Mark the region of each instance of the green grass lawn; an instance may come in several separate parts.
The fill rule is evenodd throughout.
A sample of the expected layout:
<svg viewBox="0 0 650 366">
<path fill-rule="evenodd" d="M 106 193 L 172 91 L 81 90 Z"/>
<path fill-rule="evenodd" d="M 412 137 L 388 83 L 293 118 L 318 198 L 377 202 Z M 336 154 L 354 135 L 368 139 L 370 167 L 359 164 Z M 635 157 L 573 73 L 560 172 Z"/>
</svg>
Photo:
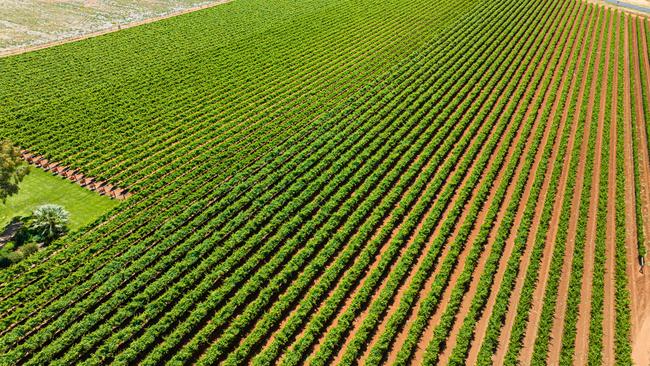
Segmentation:
<svg viewBox="0 0 650 366">
<path fill-rule="evenodd" d="M 76 230 L 90 223 L 100 216 L 119 204 L 119 201 L 111 199 L 81 187 L 78 185 L 37 168 L 31 168 L 30 174 L 26 176 L 21 184 L 19 193 L 8 198 L 5 204 L 0 203 L 0 230 L 6 226 L 13 217 L 29 215 L 37 206 L 48 203 L 61 205 L 70 212 L 70 230 Z"/>
</svg>

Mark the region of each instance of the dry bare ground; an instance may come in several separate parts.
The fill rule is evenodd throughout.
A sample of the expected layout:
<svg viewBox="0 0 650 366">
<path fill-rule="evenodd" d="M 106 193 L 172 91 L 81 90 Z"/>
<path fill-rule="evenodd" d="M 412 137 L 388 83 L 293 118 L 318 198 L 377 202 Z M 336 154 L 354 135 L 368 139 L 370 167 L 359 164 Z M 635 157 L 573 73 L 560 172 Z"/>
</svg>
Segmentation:
<svg viewBox="0 0 650 366">
<path fill-rule="evenodd" d="M 533 224 L 529 233 L 526 247 L 520 261 L 520 267 L 525 269 L 529 263 L 533 238 L 537 235 L 538 224 L 541 218 L 542 208 L 548 192 L 553 166 L 550 165 L 545 175 L 543 184 L 538 197 L 535 211 L 532 222 Z M 497 291 L 492 291 L 484 311 L 476 327 L 475 338 L 469 351 L 468 364 L 476 364 L 479 350 L 483 342 L 487 328 L 490 315 L 495 304 Z M 554 164 L 560 164 L 566 160 L 562 156 L 558 162 L 559 145 L 555 144 L 550 160 Z M 567 95 L 573 95 L 579 78 L 574 74 L 571 78 L 571 84 Z M 521 292 L 522 281 L 517 281 L 515 288 L 510 298 L 518 299 Z M 500 264 L 498 275 L 495 281 L 495 286 L 501 283 L 505 270 L 505 264 Z M 563 110 L 559 129 L 563 130 L 568 118 L 568 107 Z M 577 56 L 580 60 L 586 49 L 587 43 L 583 42 Z M 570 144 L 572 147 L 577 123 L 573 122 L 572 127 L 573 134 L 570 135 Z M 593 16 L 593 12 L 588 19 L 584 19 L 583 25 L 591 23 Z M 512 234 L 508 239 L 508 246 L 510 247 L 515 238 Z M 513 310 L 508 313 L 514 315 Z M 518 278 L 523 279 L 523 275 Z"/>
<path fill-rule="evenodd" d="M 604 343 L 604 359 L 606 363 L 614 363 L 614 351 L 615 343 L 614 339 L 615 325 L 615 278 L 616 232 L 616 200 L 608 200 L 607 205 L 607 219 L 605 256 L 606 254 L 605 269 L 604 314 L 604 325 L 603 329 Z M 617 116 L 618 72 L 613 72 L 611 103 L 612 103 L 611 114 L 611 127 L 609 133 L 610 142 L 608 182 L 608 197 L 616 197 L 616 180 L 617 128 Z M 619 51 L 619 33 L 617 27 L 615 32 L 616 42 L 615 49 Z M 607 55 L 610 55 L 610 45 L 612 41 L 612 31 L 610 30 L 608 38 L 608 48 Z M 614 70 L 618 70 L 618 57 L 614 58 Z M 617 21 L 615 25 L 619 25 L 620 17 L 616 16 Z M 608 78 L 604 77 L 604 84 L 608 84 L 605 81 Z M 606 64 L 609 65 L 609 57 Z M 604 69 L 608 70 L 607 65 Z"/>
<path fill-rule="evenodd" d="M 645 9 L 650 9 L 650 1 L 646 0 L 584 0 L 586 2 L 622 11 L 628 13 L 643 16 L 649 16 L 650 12 Z"/>
<path fill-rule="evenodd" d="M 18 54 L 93 37 L 183 14 L 223 4 L 232 0 L 183 0 L 143 1 L 123 0 L 119 1 L 95 0 L 84 1 L 62 0 L 4 0 L 0 7 L 0 57 Z"/>
<path fill-rule="evenodd" d="M 648 235 L 650 231 L 650 192 L 647 187 L 650 182 L 650 160 L 648 156 L 648 148 L 647 135 L 645 129 L 647 116 L 644 116 L 641 75 L 640 68 L 643 67 L 647 78 L 645 87 L 650 86 L 650 66 L 646 38 L 646 18 L 639 19 L 641 39 L 637 38 L 637 19 L 633 18 L 631 26 L 631 40 L 628 31 L 628 26 L 626 22 L 625 43 L 624 84 L 624 114 L 626 131 L 625 135 L 626 141 L 626 177 L 628 182 L 625 188 L 632 187 L 633 175 L 632 167 L 627 164 L 632 162 L 630 148 L 632 144 L 631 129 L 636 127 L 640 142 L 638 154 L 640 159 L 641 191 L 635 193 L 630 190 L 626 191 L 626 197 L 631 204 L 637 196 L 642 204 L 643 220 L 642 227 L 645 232 L 646 244 Z M 629 240 L 627 250 L 628 265 L 627 272 L 630 277 L 632 332 L 633 359 L 637 365 L 650 365 L 650 299 L 650 275 L 646 272 L 642 273 L 638 269 L 638 258 L 635 246 L 636 240 Z M 636 216 L 630 212 L 626 212 L 629 231 L 636 233 L 636 222 L 631 219 Z M 632 113 L 636 113 L 637 126 L 632 126 L 631 118 Z M 634 83 L 635 95 L 630 95 L 631 83 Z M 639 46 L 643 52 L 639 54 Z M 630 61 L 630 52 L 632 56 Z"/>
</svg>

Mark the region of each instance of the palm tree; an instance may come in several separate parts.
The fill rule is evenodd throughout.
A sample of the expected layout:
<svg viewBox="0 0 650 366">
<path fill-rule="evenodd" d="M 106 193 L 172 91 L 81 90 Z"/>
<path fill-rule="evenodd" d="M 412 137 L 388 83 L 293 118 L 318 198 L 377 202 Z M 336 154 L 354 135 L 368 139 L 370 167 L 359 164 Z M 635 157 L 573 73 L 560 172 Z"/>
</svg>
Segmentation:
<svg viewBox="0 0 650 366">
<path fill-rule="evenodd" d="M 30 229 L 42 237 L 45 242 L 49 243 L 63 234 L 67 231 L 67 226 L 69 219 L 69 212 L 59 205 L 48 204 L 40 206 L 34 210 Z"/>
</svg>

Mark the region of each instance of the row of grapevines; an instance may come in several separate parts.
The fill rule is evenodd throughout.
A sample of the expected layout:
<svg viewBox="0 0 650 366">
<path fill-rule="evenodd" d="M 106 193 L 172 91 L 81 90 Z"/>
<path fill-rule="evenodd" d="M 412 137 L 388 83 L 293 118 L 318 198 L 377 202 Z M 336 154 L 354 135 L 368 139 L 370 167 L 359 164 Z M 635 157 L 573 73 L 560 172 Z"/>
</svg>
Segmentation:
<svg viewBox="0 0 650 366">
<path fill-rule="evenodd" d="M 579 305 L 583 299 L 579 296 L 582 290 L 582 281 L 584 274 L 584 257 L 587 237 L 587 225 L 592 187 L 593 175 L 588 173 L 594 170 L 595 140 L 595 136 L 592 132 L 589 137 L 585 160 L 585 175 L 578 208 L 578 215 L 574 240 L 574 247 L 573 258 L 570 273 L 567 298 L 567 302 L 563 326 L 562 339 L 562 344 L 560 352 L 560 360 L 565 363 L 574 361 L 577 327 L 577 323 L 579 315 Z"/>
<path fill-rule="evenodd" d="M 505 362 L 509 364 L 515 364 L 522 346 L 528 320 L 530 308 L 532 304 L 534 291 L 538 280 L 541 258 L 545 247 L 548 228 L 546 224 L 537 234 L 531 256 L 531 261 L 527 271 L 520 299 L 518 304 L 507 351 L 505 357 Z M 580 144 L 574 144 L 571 155 L 567 181 L 560 212 L 559 227 L 556 240 L 554 253 L 562 253 L 558 248 L 564 240 L 568 226 L 568 221 L 570 212 L 571 198 L 574 194 L 576 174 L 580 151 Z M 579 109 L 576 136 L 582 136 L 584 129 L 587 111 L 587 103 L 574 106 Z M 592 69 L 595 63 L 595 58 L 591 57 L 584 75 L 585 87 L 588 91 L 591 83 Z M 547 199 L 541 222 L 546 223 L 550 222 L 550 217 L 554 203 Z M 557 267 L 561 265 L 560 255 L 556 254 L 553 268 L 548 272 L 558 271 Z M 554 178 L 551 182 L 555 182 L 562 168 L 558 165 L 558 169 L 554 173 Z M 593 45 L 588 52 L 592 54 L 595 52 Z M 597 22 L 598 25 L 601 17 L 599 13 Z M 554 301 L 554 299 L 544 298 L 548 301 Z M 561 197 L 547 196 L 554 199 Z M 598 34 L 596 29 L 593 34 Z"/>
<path fill-rule="evenodd" d="M 625 150 L 624 133 L 625 129 L 624 96 L 620 91 L 624 90 L 625 68 L 625 55 L 630 55 L 627 64 L 633 59 L 628 39 L 628 52 L 622 52 L 620 46 L 617 50 L 618 66 L 616 71 L 618 75 L 618 82 L 615 86 L 619 92 L 615 94 L 617 99 L 617 116 L 616 120 L 617 130 L 615 153 L 616 153 L 616 168 L 615 239 L 615 266 L 614 270 L 615 290 L 614 299 L 615 305 L 614 342 L 614 359 L 617 364 L 632 364 L 630 295 L 628 284 L 632 279 L 628 278 L 627 269 L 628 265 L 634 265 L 627 263 L 627 246 L 626 213 L 626 204 L 630 204 L 625 197 L 626 184 L 632 185 L 632 182 L 626 182 L 625 167 Z M 621 36 L 630 37 L 630 32 L 625 32 L 628 28 L 631 16 L 619 15 L 618 27 L 616 31 L 617 37 L 620 41 Z M 633 91 L 628 89 L 629 94 Z"/>
<path fill-rule="evenodd" d="M 480 281 L 477 287 L 478 292 L 472 301 L 470 312 L 465 318 L 459 331 L 457 343 L 452 352 L 450 362 L 455 363 L 460 363 L 467 357 L 473 334 L 473 330 L 483 311 L 490 293 L 489 289 L 493 286 L 492 282 L 503 246 L 510 235 L 503 225 L 499 230 L 484 272 L 491 274 L 481 276 Z M 538 167 L 531 185 L 529 198 L 514 240 L 513 257 L 509 258 L 509 263 L 513 263 L 513 258 L 519 261 L 520 256 L 525 247 L 527 237 L 530 231 L 537 200 L 540 193 L 551 155 L 553 145 L 549 144 L 544 150 L 539 162 Z M 559 133 L 561 114 L 556 113 L 553 119 L 552 130 L 548 141 L 554 141 L 554 134 Z M 562 90 L 557 110 L 563 110 L 569 90 L 568 82 Z M 504 276 L 503 282 L 513 283 L 516 275 L 512 268 Z M 570 63 L 565 72 L 571 73 L 575 68 L 577 57 L 564 61 Z M 572 32 L 569 36 L 569 43 L 573 45 L 578 41 L 577 34 Z M 574 21 L 574 27 L 579 23 L 580 17 L 584 17 L 584 7 L 580 5 L 580 15 Z M 506 217 L 512 222 L 514 218 L 514 208 L 509 208 L 510 214 L 506 213 Z M 498 329 L 490 327 L 488 331 L 497 333 Z M 568 135 L 565 133 L 561 139 L 565 140 Z M 563 130 L 568 133 L 568 127 L 564 126 Z M 515 199 L 513 205 L 519 201 Z M 555 145 L 562 144 L 558 141 Z M 568 10 L 565 15 L 569 14 Z"/>
<path fill-rule="evenodd" d="M 589 338 L 589 362 L 602 363 L 603 353 L 603 325 L 604 293 L 605 251 L 607 236 L 607 201 L 609 185 L 613 183 L 608 181 L 609 169 L 609 162 L 611 123 L 611 104 L 605 101 L 605 109 L 599 112 L 604 114 L 603 125 L 597 127 L 604 132 L 599 132 L 602 136 L 602 146 L 600 151 L 595 152 L 600 155 L 600 167 L 596 166 L 596 172 L 600 172 L 598 195 L 596 219 L 597 223 L 594 247 L 594 256 L 591 304 Z M 600 69 L 596 80 L 596 98 L 593 105 L 599 105 L 601 98 L 611 97 L 611 93 L 606 93 L 606 88 L 610 88 L 610 84 L 603 86 L 603 76 L 605 72 L 609 73 L 612 68 L 610 63 L 608 70 Z M 608 30 L 605 32 L 608 43 L 612 32 Z M 601 53 L 600 64 L 605 65 L 604 60 L 605 54 Z M 613 16 L 612 11 L 607 11 L 607 19 Z M 601 44 L 605 41 L 605 37 L 601 37 Z M 598 113 L 594 113 L 594 119 L 598 118 Z M 608 29 L 612 27 L 611 22 Z"/>
<path fill-rule="evenodd" d="M 440 322 L 433 331 L 433 337 L 427 347 L 424 363 L 435 363 L 447 334 L 450 331 L 464 295 L 468 288 L 475 268 L 497 218 L 498 213 L 510 183 L 505 179 L 498 188 L 484 221 L 481 226 L 465 261 L 463 271 L 457 280 L 446 309 L 442 314 Z M 531 126 L 535 132 L 533 142 L 528 142 L 524 139 L 519 140 L 520 146 L 516 152 L 521 157 L 525 150 L 530 148 L 522 165 L 522 173 L 514 187 L 513 198 L 510 202 L 504 214 L 504 220 L 497 231 L 496 242 L 504 243 L 498 238 L 507 236 L 514 220 L 514 213 L 521 196 L 532 166 L 545 130 L 550 125 L 540 124 L 540 119 L 547 119 L 550 112 L 551 104 L 547 104 L 543 112 L 541 109 L 544 98 L 540 95 L 531 109 L 539 112 L 529 114 L 525 124 Z M 560 82 L 557 77 L 551 78 L 546 75 L 542 89 L 550 92 L 549 100 L 554 100 L 557 86 Z M 495 244 L 486 264 L 497 261 L 502 252 L 502 248 Z M 506 177 L 514 178 L 515 169 L 520 160 L 512 158 L 506 171 Z M 565 50 L 564 60 L 559 60 L 560 56 L 559 52 L 555 52 L 552 65 L 565 65 L 568 57 Z M 569 33 L 564 33 L 560 44 L 565 44 Z M 490 276 L 485 274 L 481 276 L 481 280 L 489 280 Z M 549 139 L 552 145 L 554 137 Z M 559 51 L 563 47 L 555 47 Z M 569 26 L 562 29 L 568 30 Z M 553 135 L 557 132 L 554 128 Z M 536 130 L 534 126 L 539 126 Z"/>
</svg>

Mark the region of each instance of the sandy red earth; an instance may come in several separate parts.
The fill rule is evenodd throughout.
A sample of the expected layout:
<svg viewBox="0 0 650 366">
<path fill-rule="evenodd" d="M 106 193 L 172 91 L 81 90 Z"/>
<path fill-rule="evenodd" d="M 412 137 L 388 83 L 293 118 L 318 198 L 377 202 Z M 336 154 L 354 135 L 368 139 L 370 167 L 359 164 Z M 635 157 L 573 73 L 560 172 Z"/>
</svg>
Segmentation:
<svg viewBox="0 0 650 366">
<path fill-rule="evenodd" d="M 647 240 L 650 228 L 650 191 L 647 187 L 650 183 L 650 160 L 648 150 L 647 132 L 643 133 L 648 125 L 646 111 L 644 110 L 641 90 L 650 86 L 650 67 L 647 40 L 648 20 L 644 18 L 636 19 L 632 18 L 631 37 L 626 32 L 625 39 L 625 49 L 629 50 L 631 45 L 631 53 L 626 51 L 624 81 L 624 87 L 626 91 L 624 108 L 625 124 L 629 129 L 636 128 L 640 139 L 640 149 L 639 154 L 641 167 L 640 172 L 640 192 L 629 191 L 630 198 L 634 197 L 642 203 L 642 223 L 641 228 L 645 234 L 647 247 Z M 647 270 L 642 272 L 634 262 L 634 251 L 628 249 L 628 262 L 632 262 L 627 272 L 630 276 L 632 303 L 632 326 L 633 358 L 638 365 L 650 364 L 650 320 L 650 274 Z M 643 68 L 646 76 L 645 84 L 642 84 L 640 68 Z M 628 168 L 625 173 L 628 180 L 632 180 L 632 169 Z M 631 118 L 632 113 L 636 113 L 636 126 L 632 126 Z M 631 83 L 634 83 L 635 96 L 629 92 Z M 641 38 L 637 37 L 636 29 L 640 28 Z M 629 131 L 625 138 L 630 139 Z M 628 148 L 633 144 L 625 143 Z M 633 217 L 630 211 L 627 217 Z M 650 98 L 646 92 L 646 98 Z M 631 150 L 628 155 L 632 154 Z"/>
<path fill-rule="evenodd" d="M 572 258 L 574 236 L 577 229 L 578 207 L 585 174 L 592 174 L 593 183 L 590 194 L 592 202 L 590 206 L 587 234 L 587 242 L 593 242 L 597 223 L 596 218 L 600 175 L 602 140 L 608 138 L 611 146 L 615 146 L 617 131 L 615 127 L 610 131 L 604 131 L 605 105 L 612 99 L 607 96 L 607 83 L 617 84 L 618 75 L 614 74 L 613 78 L 609 80 L 606 76 L 599 81 L 602 82 L 599 106 L 594 104 L 597 83 L 593 83 L 586 92 L 584 82 L 580 88 L 579 104 L 588 103 L 586 120 L 598 118 L 597 131 L 591 131 L 586 127 L 584 134 L 578 141 L 582 144 L 577 176 L 576 191 L 572 193 L 573 200 L 571 218 L 569 226 L 569 243 L 567 247 L 560 282 L 556 315 L 551 336 L 551 344 L 548 361 L 555 364 L 558 360 L 561 342 Z M 607 364 L 613 362 L 615 317 L 614 312 L 614 254 L 615 248 L 613 231 L 615 227 L 614 205 L 610 203 L 607 207 L 607 255 L 605 277 L 606 290 L 604 312 L 604 337 L 603 341 L 604 359 Z M 579 47 L 570 48 L 571 57 L 588 51 L 587 64 L 592 57 L 598 58 L 604 53 L 604 64 L 599 66 L 608 71 L 611 62 L 618 69 L 618 60 L 612 50 L 623 52 L 617 32 L 617 24 L 612 20 L 608 25 L 603 17 L 598 17 L 603 26 L 608 26 L 609 32 L 605 32 L 602 37 L 594 31 L 590 36 L 590 41 Z M 576 357 L 580 364 L 588 348 L 587 335 L 589 321 L 594 249 L 591 245 L 587 245 L 585 256 L 585 273 L 582 293 L 586 300 L 581 303 L 578 330 Z M 450 299 L 450 295 L 469 250 L 469 244 L 460 254 L 458 265 L 454 271 L 436 309 L 422 335 L 413 359 L 415 363 L 422 362 L 425 350 L 442 315 Z M 485 250 L 475 269 L 476 273 L 456 315 L 456 320 L 439 360 L 443 364 L 447 362 L 462 320 L 469 310 L 469 303 L 475 294 L 477 284 L 487 256 L 487 250 Z M 392 300 L 392 304 L 386 312 L 375 334 L 370 341 L 359 361 L 363 362 L 369 355 L 370 350 L 386 327 L 388 321 L 397 309 L 402 297 L 429 247 L 425 247 L 425 250 Z M 404 328 L 400 332 L 387 357 L 389 363 L 395 360 L 396 356 L 419 309 L 420 300 L 427 296 L 432 281 L 437 275 L 435 268 L 418 299 Z M 533 351 L 533 344 L 536 335 L 538 318 L 543 302 L 534 302 L 521 356 L 523 363 L 529 362 Z M 586 142 L 590 133 L 597 133 L 595 171 L 585 171 Z M 334 359 L 334 363 L 340 362 L 356 332 L 363 322 L 369 308 L 368 306 L 355 320 L 351 331 Z M 542 263 L 541 274 L 536 296 L 542 297 L 550 268 L 550 246 L 547 250 Z M 609 159 L 608 186 L 610 196 L 616 194 L 615 183 L 616 155 L 614 149 L 605 156 Z M 571 83 L 570 95 L 578 87 L 576 77 L 565 72 L 562 76 L 561 87 L 566 83 Z M 507 347 L 509 321 L 507 320 L 502 344 L 497 353 L 496 363 L 498 363 Z M 470 244 L 477 234 L 477 230 L 486 213 L 482 209 L 477 218 L 475 228 L 466 241 Z M 562 124 L 567 123 L 568 110 L 556 111 L 559 100 L 555 100 L 550 119 L 557 113 L 562 113 Z M 448 242 L 452 242 L 461 223 L 465 222 L 466 212 L 462 212 L 457 225 Z M 565 163 L 561 180 L 561 196 L 567 179 L 566 172 L 568 167 Z M 480 341 L 486 322 L 483 317 L 477 332 L 477 340 Z M 480 343 L 471 345 L 470 360 L 475 359 Z M 483 206 L 487 208 L 494 198 L 494 188 Z M 370 301 L 375 302 L 384 286 L 380 285 Z M 561 205 L 556 204 L 553 211 L 557 221 Z M 644 340 L 635 340 L 635 358 L 638 353 L 639 346 Z M 547 240 L 552 244 L 556 230 L 552 229 Z M 502 259 L 498 272 L 501 276 L 506 263 Z M 575 128 L 569 141 L 570 150 L 574 143 Z M 501 206 L 495 229 L 501 219 L 504 206 Z M 588 71 L 593 73 L 594 79 L 598 76 L 598 67 Z M 521 289 L 518 285 L 512 296 L 516 299 Z M 630 261 L 629 268 L 638 267 L 637 261 Z M 508 320 L 514 316 L 514 306 L 508 313 Z M 504 253 L 506 257 L 512 252 L 509 244 Z M 633 302 L 637 301 L 638 292 L 632 291 Z M 448 246 L 444 247 L 441 258 L 447 256 Z M 545 98 L 540 108 L 544 108 L 549 101 Z M 333 329 L 337 323 L 336 318 L 328 329 Z M 635 326 L 635 333 L 643 334 L 642 330 Z M 347 305 L 343 305 L 339 314 L 347 310 Z M 517 223 L 521 218 L 521 206 L 518 212 Z M 313 349 L 312 354 L 318 353 L 319 345 Z M 616 108 L 614 108 L 612 119 L 616 120 Z M 540 197 L 540 205 L 544 195 L 543 191 Z M 572 124 L 577 124 L 577 115 Z M 489 240 L 488 249 L 493 242 Z M 354 291 L 347 300 L 352 299 Z M 501 174 L 495 181 L 501 180 Z M 524 266 L 528 258 L 524 257 Z M 618 92 L 614 89 L 612 96 Z M 439 233 L 435 230 L 433 237 Z M 495 288 L 500 284 L 496 281 Z M 585 45 L 590 45 L 587 51 Z"/>
<path fill-rule="evenodd" d="M 469 354 L 468 363 L 472 364 L 477 361 L 478 353 L 487 329 L 489 317 L 495 304 L 496 298 L 496 291 L 493 290 L 485 310 L 477 327 L 476 335 Z M 529 264 L 532 247 L 531 243 L 536 235 L 535 226 L 528 236 L 528 244 L 522 257 L 521 264 L 524 268 Z M 547 197 L 551 177 L 552 167 L 548 167 L 538 199 L 542 201 Z M 516 299 L 520 298 L 522 281 L 518 281 L 513 292 L 512 298 Z M 568 95 L 573 95 L 579 78 L 573 75 Z M 537 205 L 534 213 L 533 222 L 539 222 L 541 218 L 541 205 Z M 561 119 L 561 123 L 559 129 L 563 130 L 568 118 L 568 110 L 564 109 Z M 572 147 L 575 140 L 575 131 L 576 123 L 572 123 L 573 131 L 569 139 L 569 146 Z M 556 161 L 559 151 L 559 145 L 556 143 L 553 150 L 551 161 Z M 505 270 L 505 265 L 501 264 L 499 268 L 499 278 L 503 277 Z M 583 43 L 580 48 L 580 52 L 576 56 L 580 58 L 585 51 L 586 43 Z M 512 234 L 508 241 L 509 245 L 515 238 Z M 517 219 L 520 223 L 522 213 L 518 213 Z M 504 332 L 505 337 L 507 340 L 507 332 Z M 497 279 L 496 283 L 501 282 Z M 586 19 L 582 21 L 585 24 Z M 514 312 L 508 313 L 514 315 Z M 512 321 L 512 315 L 509 319 Z"/>
<path fill-rule="evenodd" d="M 592 15 L 606 31 L 597 34 L 595 27 L 585 43 L 566 47 L 573 57 L 580 57 L 587 52 L 587 64 L 596 65 L 588 70 L 596 81 L 587 86 L 580 75 L 545 71 L 550 78 L 561 77 L 560 88 L 570 82 L 569 96 L 578 92 L 578 105 L 587 104 L 585 121 L 597 120 L 595 132 L 585 125 L 584 136 L 574 136 L 579 116 L 568 122 L 568 107 L 557 111 L 558 100 L 544 100 L 539 109 L 553 103 L 552 112 L 544 118 L 552 119 L 555 114 L 561 115 L 562 127 L 566 123 L 573 123 L 567 151 L 573 150 L 574 144 L 580 144 L 580 157 L 576 175 L 575 192 L 565 192 L 569 160 L 552 154 L 553 164 L 563 164 L 558 197 L 566 195 L 572 201 L 567 240 L 558 288 L 558 296 L 546 362 L 557 365 L 560 356 L 569 283 L 571 272 L 582 188 L 586 175 L 590 173 L 592 181 L 587 223 L 582 284 L 574 359 L 577 365 L 586 363 L 589 346 L 589 330 L 595 255 L 594 241 L 598 224 L 606 227 L 604 284 L 602 357 L 605 364 L 613 364 L 615 355 L 616 300 L 615 296 L 616 208 L 613 200 L 607 202 L 607 221 L 600 224 L 597 219 L 602 160 L 608 159 L 607 184 L 609 197 L 616 197 L 616 150 L 618 133 L 625 135 L 626 175 L 626 221 L 628 244 L 627 271 L 630 276 L 633 357 L 636 364 L 647 364 L 650 351 L 650 327 L 648 301 L 645 291 L 649 276 L 640 273 L 636 244 L 636 226 L 635 205 L 638 198 L 647 212 L 650 200 L 643 186 L 641 193 L 634 190 L 634 165 L 632 160 L 631 127 L 645 132 L 644 124 L 631 125 L 631 112 L 637 113 L 637 121 L 645 121 L 641 90 L 645 86 L 640 79 L 640 67 L 647 67 L 646 43 L 637 40 L 635 22 L 630 30 L 626 26 L 619 32 L 620 23 L 629 19 L 636 22 L 638 17 L 626 15 L 606 17 L 604 13 Z M 438 304 L 420 339 L 412 360 L 416 364 L 424 361 L 424 355 L 445 310 L 469 249 L 485 216 L 485 210 L 495 197 L 493 188 L 477 218 L 472 232 Z M 467 315 L 493 241 L 493 233 L 479 260 L 470 284 L 466 290 L 447 341 L 437 359 L 440 364 L 448 363 L 460 326 Z M 499 282 L 512 249 L 512 242 L 507 243 L 485 312 L 480 318 L 469 354 L 469 362 L 476 361 Z M 551 257 L 562 200 L 558 199 L 552 210 L 553 216 L 534 297 L 543 299 L 551 267 Z M 421 262 L 420 258 L 392 300 L 374 335 L 358 360 L 363 363 L 397 309 L 401 300 Z M 543 301 L 534 301 L 529 312 L 528 325 L 523 346 L 518 357 L 525 365 L 532 360 Z M 427 296 L 438 272 L 437 267 L 431 274 L 411 311 L 404 329 L 399 332 L 386 359 L 390 363 L 394 361 L 418 313 L 421 300 Z M 501 363 L 510 345 L 510 328 L 514 319 L 518 297 L 521 292 L 522 280 L 518 278 L 502 332 L 501 340 L 493 361 L 497 364 Z M 608 131 L 603 126 L 606 118 L 617 121 L 617 95 L 629 89 L 629 83 L 637 79 L 636 93 L 623 99 L 626 128 L 620 132 L 613 121 Z M 366 315 L 368 307 L 355 320 L 351 330 L 333 362 L 340 362 Z M 639 153 L 642 181 L 646 182 L 649 169 L 645 138 L 639 140 Z M 590 134 L 596 135 L 593 171 L 586 171 L 587 142 Z M 528 241 L 534 238 L 548 183 L 546 181 L 538 198 L 538 209 Z M 619 76 L 617 72 L 607 73 L 610 68 L 623 70 L 624 90 L 618 90 Z M 452 243 L 459 227 L 466 221 L 464 211 L 447 243 Z M 524 273 L 529 260 L 530 244 L 524 254 L 520 273 Z M 507 199 L 501 207 L 493 230 L 498 228 Z M 631 55 L 642 55 L 639 64 L 637 59 L 629 60 L 628 47 L 632 47 Z M 609 139 L 610 151 L 602 153 L 604 139 Z M 520 223 L 523 206 L 523 201 L 517 211 L 516 224 Z M 625 63 L 619 65 L 618 54 L 624 51 Z M 378 287 L 371 301 L 376 300 L 384 285 Z M 605 114 L 607 103 L 612 103 L 611 116 Z M 445 246 L 440 258 L 447 256 L 449 246 Z M 648 216 L 644 214 L 642 226 L 647 227 Z M 586 20 L 576 27 L 583 27 L 590 22 Z M 530 178 L 524 192 L 530 191 Z M 594 104 L 599 89 L 599 104 Z M 645 37 L 645 30 L 641 29 L 641 38 Z M 494 182 L 501 182 L 501 174 Z M 557 140 L 552 151 L 557 151 Z M 312 354 L 319 351 L 316 345 Z M 538 165 L 539 153 L 534 166 Z M 604 76 L 598 78 L 599 70 Z M 591 60 L 605 60 L 600 63 Z"/>
</svg>

